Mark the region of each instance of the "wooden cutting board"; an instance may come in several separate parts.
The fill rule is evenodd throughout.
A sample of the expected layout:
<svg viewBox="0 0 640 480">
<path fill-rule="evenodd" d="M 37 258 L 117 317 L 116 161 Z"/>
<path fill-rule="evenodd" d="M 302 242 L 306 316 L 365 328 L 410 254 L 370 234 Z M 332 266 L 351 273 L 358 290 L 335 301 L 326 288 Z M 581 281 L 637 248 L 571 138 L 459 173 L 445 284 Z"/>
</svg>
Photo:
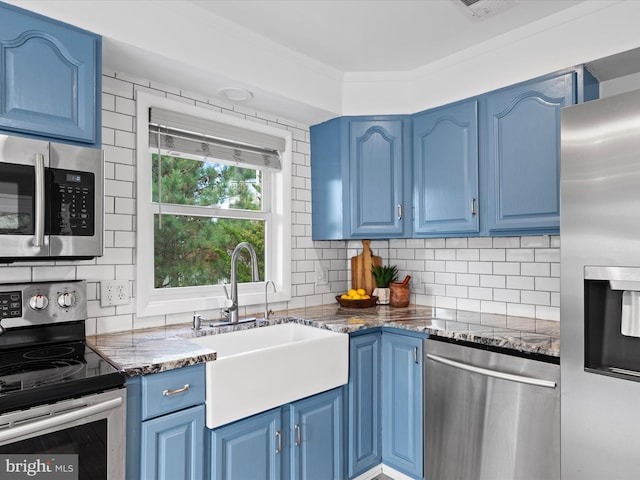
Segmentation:
<svg viewBox="0 0 640 480">
<path fill-rule="evenodd" d="M 375 280 L 371 272 L 372 266 L 381 266 L 382 262 L 381 257 L 373 255 L 370 248 L 371 240 L 362 240 L 363 248 L 362 253 L 357 256 L 351 258 L 352 286 L 353 289 L 363 288 L 369 296 L 376 286 Z"/>
</svg>

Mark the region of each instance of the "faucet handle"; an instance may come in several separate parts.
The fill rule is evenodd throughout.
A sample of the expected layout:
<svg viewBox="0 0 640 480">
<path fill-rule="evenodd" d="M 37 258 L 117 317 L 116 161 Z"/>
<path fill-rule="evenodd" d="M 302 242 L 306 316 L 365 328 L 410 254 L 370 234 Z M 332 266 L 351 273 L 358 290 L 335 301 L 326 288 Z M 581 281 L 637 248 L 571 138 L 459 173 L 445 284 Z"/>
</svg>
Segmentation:
<svg viewBox="0 0 640 480">
<path fill-rule="evenodd" d="M 228 309 L 232 307 L 233 305 L 233 301 L 230 297 L 226 285 L 223 285 L 223 289 L 226 297 L 226 299 L 223 303 L 223 308 Z"/>
</svg>

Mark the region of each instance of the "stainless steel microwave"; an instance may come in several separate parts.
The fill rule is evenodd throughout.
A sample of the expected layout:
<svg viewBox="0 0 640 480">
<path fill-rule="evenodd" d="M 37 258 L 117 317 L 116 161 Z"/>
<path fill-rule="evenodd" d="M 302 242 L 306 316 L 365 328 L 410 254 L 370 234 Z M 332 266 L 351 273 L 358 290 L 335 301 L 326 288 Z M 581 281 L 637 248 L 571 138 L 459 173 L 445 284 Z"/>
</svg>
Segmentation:
<svg viewBox="0 0 640 480">
<path fill-rule="evenodd" d="M 0 262 L 15 261 L 63 259 L 87 259 L 103 255 L 103 215 L 104 173 L 103 154 L 100 150 L 0 134 Z"/>
</svg>

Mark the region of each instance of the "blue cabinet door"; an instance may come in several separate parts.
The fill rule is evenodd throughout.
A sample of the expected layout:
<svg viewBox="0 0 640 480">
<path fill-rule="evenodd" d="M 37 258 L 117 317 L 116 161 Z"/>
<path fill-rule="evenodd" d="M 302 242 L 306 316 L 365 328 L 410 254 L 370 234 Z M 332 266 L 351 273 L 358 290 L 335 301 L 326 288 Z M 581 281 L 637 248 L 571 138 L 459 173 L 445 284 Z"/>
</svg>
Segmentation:
<svg viewBox="0 0 640 480">
<path fill-rule="evenodd" d="M 423 454 L 422 349 L 422 339 L 384 332 L 382 336 L 382 426 L 383 434 L 382 457 L 385 464 L 414 478 L 423 479 Z"/>
<path fill-rule="evenodd" d="M 477 100 L 472 100 L 419 114 L 413 117 L 414 226 L 413 231 L 416 236 L 467 233 L 477 233 L 479 229 L 477 210 L 478 194 L 478 113 Z"/>
<path fill-rule="evenodd" d="M 62 23 L 3 3 L 0 7 L 0 129 L 26 134 L 100 145 L 100 105 L 101 37 Z"/>
<path fill-rule="evenodd" d="M 234 480 L 245 479 L 280 480 L 282 473 L 282 456 L 285 445 L 285 438 L 281 423 L 281 410 L 277 408 L 215 429 L 210 431 L 210 468 L 211 480 Z"/>
<path fill-rule="evenodd" d="M 483 162 L 486 172 L 487 199 L 483 210 L 488 234 L 558 233 L 559 229 L 559 186 L 560 108 L 573 104 L 575 99 L 574 72 L 565 74 L 508 88 L 486 96 L 485 124 L 486 156 Z"/>
<path fill-rule="evenodd" d="M 349 178 L 348 145 L 346 137 L 347 123 L 346 118 L 336 118 L 310 128 L 311 176 L 312 226 L 312 240 L 335 240 L 348 238 L 349 224 L 349 192 L 346 186 Z"/>
<path fill-rule="evenodd" d="M 352 478 L 380 464 L 382 457 L 381 440 L 381 421 L 380 417 L 381 393 L 380 388 L 381 376 L 380 369 L 381 333 L 374 333 L 350 338 L 350 356 L 348 394 L 348 477 Z"/>
<path fill-rule="evenodd" d="M 289 411 L 289 419 L 291 454 L 291 480 L 344 480 L 343 465 L 343 438 L 342 389 L 338 388 L 291 404 Z"/>
<path fill-rule="evenodd" d="M 203 446 L 205 434 L 204 421 L 204 405 L 199 405 L 191 408 L 143 422 L 141 434 L 141 449 L 144 460 L 140 464 L 141 478 L 159 480 L 201 480 L 204 476 L 204 453 Z"/>
<path fill-rule="evenodd" d="M 352 238 L 398 237 L 405 234 L 405 216 L 411 212 L 409 206 L 405 201 L 405 179 L 410 165 L 408 156 L 405 152 L 405 146 L 408 142 L 404 138 L 407 128 L 404 120 L 373 120 L 363 119 L 349 121 L 349 162 L 351 217 L 350 221 Z"/>
</svg>

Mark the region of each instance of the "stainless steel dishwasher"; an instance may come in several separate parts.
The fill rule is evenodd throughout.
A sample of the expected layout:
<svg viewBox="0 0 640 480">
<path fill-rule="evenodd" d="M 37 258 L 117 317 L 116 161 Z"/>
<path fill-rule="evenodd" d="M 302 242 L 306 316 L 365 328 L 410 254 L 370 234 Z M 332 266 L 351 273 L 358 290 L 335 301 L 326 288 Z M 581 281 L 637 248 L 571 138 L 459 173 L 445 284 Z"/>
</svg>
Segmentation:
<svg viewBox="0 0 640 480">
<path fill-rule="evenodd" d="M 559 391 L 560 369 L 559 364 L 501 353 L 458 343 L 428 339 L 424 341 L 425 363 L 425 413 L 424 417 L 425 453 L 424 462 L 425 480 L 554 480 L 560 478 L 560 400 Z"/>
</svg>

